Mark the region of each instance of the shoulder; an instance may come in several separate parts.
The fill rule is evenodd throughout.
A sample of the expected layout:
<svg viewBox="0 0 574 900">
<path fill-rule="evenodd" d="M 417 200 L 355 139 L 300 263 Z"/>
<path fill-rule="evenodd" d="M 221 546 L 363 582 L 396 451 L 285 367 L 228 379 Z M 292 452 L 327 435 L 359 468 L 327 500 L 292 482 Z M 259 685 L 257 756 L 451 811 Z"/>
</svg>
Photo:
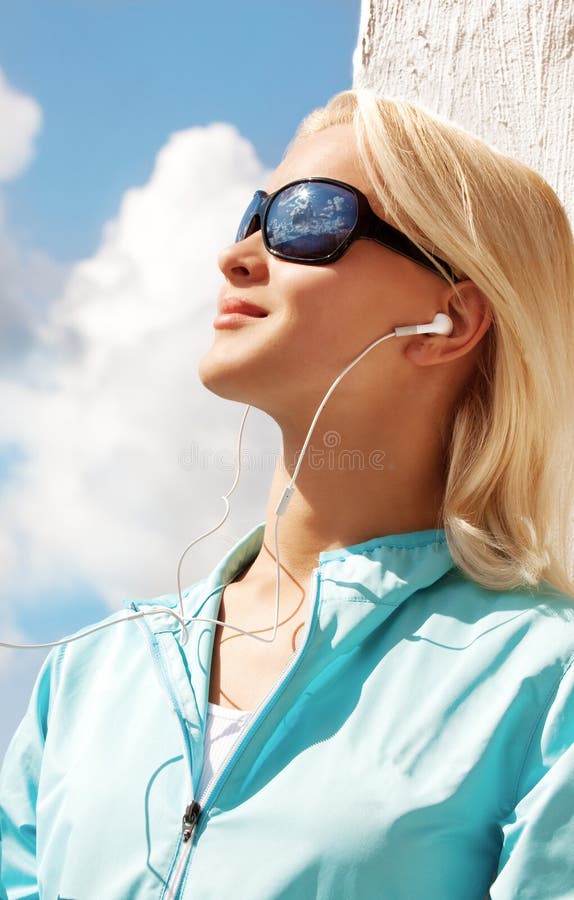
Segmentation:
<svg viewBox="0 0 574 900">
<path fill-rule="evenodd" d="M 432 610 L 428 619 L 439 624 L 443 634 L 465 642 L 465 646 L 474 646 L 481 653 L 495 653 L 499 661 L 506 657 L 508 672 L 514 667 L 523 674 L 552 669 L 558 674 L 565 671 L 574 657 L 574 598 L 563 593 L 546 584 L 510 590 L 492 590 L 468 578 L 459 569 L 453 568 L 435 585 L 428 602 Z"/>
<path fill-rule="evenodd" d="M 179 615 L 179 599 L 177 591 L 148 598 L 125 599 L 119 608 L 103 618 L 89 624 L 66 636 L 65 642 L 51 649 L 45 660 L 37 680 L 43 684 L 42 695 L 43 702 L 52 705 L 57 694 L 78 694 L 83 681 L 92 681 L 95 677 L 101 684 L 106 677 L 113 677 L 128 665 L 133 669 L 140 663 L 148 664 L 150 649 L 150 641 L 156 631 L 169 630 L 179 631 L 181 626 L 173 611 Z M 188 619 L 201 599 L 205 578 L 182 590 L 184 620 Z"/>
</svg>

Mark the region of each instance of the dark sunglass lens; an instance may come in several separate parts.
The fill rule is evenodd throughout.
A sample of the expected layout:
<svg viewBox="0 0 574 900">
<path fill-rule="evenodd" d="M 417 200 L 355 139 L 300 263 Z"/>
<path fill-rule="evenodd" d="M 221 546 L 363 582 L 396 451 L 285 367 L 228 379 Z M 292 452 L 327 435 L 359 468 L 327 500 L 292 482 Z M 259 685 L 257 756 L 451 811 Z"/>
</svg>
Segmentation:
<svg viewBox="0 0 574 900">
<path fill-rule="evenodd" d="M 267 237 L 270 247 L 289 257 L 312 260 L 326 258 L 335 252 L 345 241 L 356 224 L 358 212 L 357 201 L 353 192 L 343 187 L 320 182 L 305 182 L 288 187 L 276 196 L 269 209 L 266 224 Z"/>
<path fill-rule="evenodd" d="M 262 197 L 265 193 L 257 191 L 246 210 L 240 222 L 235 238 L 235 242 L 239 242 L 253 233 L 261 227 L 260 218 L 258 214 Z"/>
</svg>

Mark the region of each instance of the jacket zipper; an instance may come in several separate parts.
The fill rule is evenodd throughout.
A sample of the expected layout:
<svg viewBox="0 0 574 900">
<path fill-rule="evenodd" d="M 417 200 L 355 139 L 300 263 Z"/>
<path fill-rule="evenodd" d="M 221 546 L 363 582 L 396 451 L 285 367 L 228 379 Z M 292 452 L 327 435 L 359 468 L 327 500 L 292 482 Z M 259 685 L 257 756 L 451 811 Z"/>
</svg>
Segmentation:
<svg viewBox="0 0 574 900">
<path fill-rule="evenodd" d="M 162 678 L 160 683 L 167 694 L 173 709 L 177 716 L 180 727 L 182 732 L 187 760 L 186 773 L 190 796 L 193 794 L 193 786 L 191 772 L 191 766 L 192 756 L 189 735 L 185 726 L 183 714 L 169 678 L 164 666 L 160 650 L 155 640 L 155 636 L 143 619 L 136 619 L 136 622 L 140 627 L 146 636 L 152 657 L 161 673 Z M 131 608 L 137 609 L 135 603 L 132 603 Z"/>
<path fill-rule="evenodd" d="M 178 900 L 183 879 L 192 850 L 194 836 L 199 818 L 209 807 L 209 801 L 220 781 L 224 778 L 235 759 L 240 753 L 256 722 L 261 717 L 265 707 L 270 706 L 272 701 L 300 658 L 307 644 L 315 616 L 318 594 L 318 570 L 314 569 L 312 587 L 308 604 L 308 619 L 304 638 L 299 649 L 291 658 L 288 664 L 262 700 L 254 712 L 245 731 L 241 733 L 238 742 L 234 744 L 219 769 L 213 776 L 205 788 L 199 802 L 192 798 L 186 807 L 182 820 L 182 837 L 179 845 L 185 844 L 185 849 L 178 862 L 164 896 L 166 900 Z"/>
<path fill-rule="evenodd" d="M 151 654 L 162 676 L 161 683 L 177 716 L 182 733 L 187 757 L 186 778 L 190 795 L 193 796 L 193 784 L 191 772 L 191 748 L 188 734 L 181 709 L 164 666 L 160 651 L 153 634 L 144 620 L 136 619 L 136 621 L 146 636 Z M 195 824 L 192 817 L 194 813 L 194 807 L 197 806 L 199 811 L 199 806 L 193 799 L 186 808 L 182 823 L 183 840 L 188 840 L 185 836 L 191 823 L 192 831 L 192 835 Z M 168 883 L 163 895 L 167 900 L 173 897 Z M 132 602 L 132 609 L 138 608 Z M 181 839 L 177 851 L 179 852 L 181 845 Z"/>
</svg>

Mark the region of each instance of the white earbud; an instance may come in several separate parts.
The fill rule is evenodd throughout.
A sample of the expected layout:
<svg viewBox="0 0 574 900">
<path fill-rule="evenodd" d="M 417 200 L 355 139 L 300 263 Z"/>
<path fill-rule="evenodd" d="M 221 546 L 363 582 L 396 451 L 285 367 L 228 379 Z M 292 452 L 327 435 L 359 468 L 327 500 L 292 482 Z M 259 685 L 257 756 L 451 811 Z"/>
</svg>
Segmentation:
<svg viewBox="0 0 574 900">
<path fill-rule="evenodd" d="M 443 313 L 437 313 L 431 323 L 397 327 L 394 331 L 395 336 L 403 336 L 417 334 L 439 334 L 447 336 L 451 334 L 453 329 L 453 323 L 450 317 Z"/>
</svg>

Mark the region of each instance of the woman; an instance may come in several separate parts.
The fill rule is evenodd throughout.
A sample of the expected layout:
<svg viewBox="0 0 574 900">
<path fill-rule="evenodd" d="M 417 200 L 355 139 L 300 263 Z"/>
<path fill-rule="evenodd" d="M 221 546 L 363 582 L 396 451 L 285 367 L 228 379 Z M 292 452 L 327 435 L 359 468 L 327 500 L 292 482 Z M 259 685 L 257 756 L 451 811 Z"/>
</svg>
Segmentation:
<svg viewBox="0 0 574 900">
<path fill-rule="evenodd" d="M 223 280 L 213 345 L 200 362 L 200 378 L 209 391 L 265 410 L 282 428 L 282 454 L 271 485 L 267 517 L 234 546 L 212 573 L 182 594 L 188 643 L 176 618 L 160 612 L 101 631 L 51 652 L 38 678 L 29 709 L 7 753 L 0 786 L 4 891 L 11 897 L 110 898 L 387 898 L 459 900 L 574 896 L 574 587 L 570 565 L 574 251 L 569 222 L 556 196 L 540 176 L 461 130 L 411 105 L 347 90 L 306 119 L 268 184 L 245 213 L 236 242 L 219 255 Z M 279 532 L 281 586 L 279 622 L 275 630 L 275 512 L 299 463 L 296 484 Z M 335 378 L 376 339 L 379 343 L 347 371 L 321 411 L 309 446 L 300 454 L 314 416 Z M 437 314 L 450 317 L 452 328 L 407 335 L 394 329 L 434 321 Z M 138 611 L 178 607 L 176 594 L 128 605 Z"/>
</svg>

